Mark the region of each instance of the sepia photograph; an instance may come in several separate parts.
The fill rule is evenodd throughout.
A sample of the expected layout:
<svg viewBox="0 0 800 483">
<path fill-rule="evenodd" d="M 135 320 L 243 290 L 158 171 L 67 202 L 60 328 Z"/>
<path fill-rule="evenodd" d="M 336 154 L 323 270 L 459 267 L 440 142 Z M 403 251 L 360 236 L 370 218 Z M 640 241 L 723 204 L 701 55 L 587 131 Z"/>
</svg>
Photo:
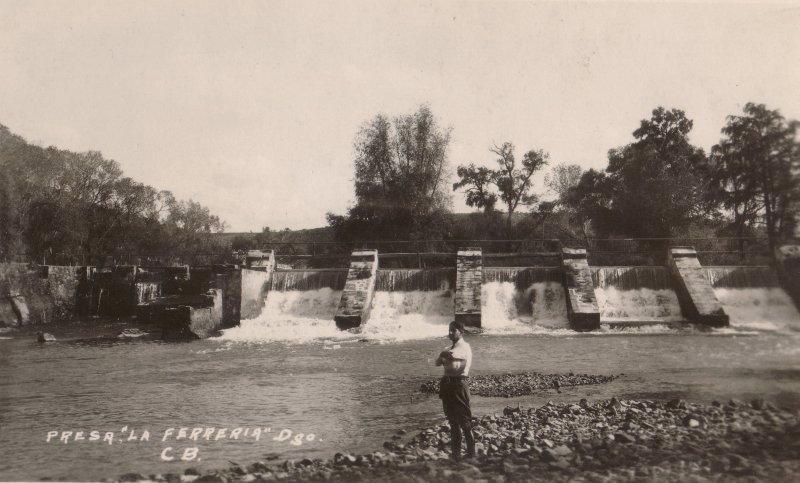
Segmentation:
<svg viewBox="0 0 800 483">
<path fill-rule="evenodd" d="M 255 482 L 800 482 L 800 1 L 276 0 L 0 0 L 0 481 L 212 483 Z"/>
</svg>

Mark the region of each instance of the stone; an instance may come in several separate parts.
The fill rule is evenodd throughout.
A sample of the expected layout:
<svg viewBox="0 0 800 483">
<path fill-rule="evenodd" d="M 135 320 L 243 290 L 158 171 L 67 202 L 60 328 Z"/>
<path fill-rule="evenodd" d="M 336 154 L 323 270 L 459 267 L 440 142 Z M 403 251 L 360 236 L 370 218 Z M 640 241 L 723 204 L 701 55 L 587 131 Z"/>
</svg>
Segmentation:
<svg viewBox="0 0 800 483">
<path fill-rule="evenodd" d="M 135 482 L 142 481 L 150 479 L 144 475 L 140 473 L 127 473 L 119 477 L 119 482 Z"/>
<path fill-rule="evenodd" d="M 614 432 L 614 437 L 615 441 L 625 444 L 635 443 L 635 438 L 628 434 L 624 432 L 616 432 L 615 434 Z"/>
<path fill-rule="evenodd" d="M 56 337 L 49 333 L 39 331 L 38 333 L 37 331 L 37 341 L 41 343 L 49 342 L 53 342 L 57 340 Z"/>
<path fill-rule="evenodd" d="M 227 479 L 219 475 L 215 474 L 208 474 L 199 477 L 193 481 L 196 483 L 227 483 Z"/>
</svg>

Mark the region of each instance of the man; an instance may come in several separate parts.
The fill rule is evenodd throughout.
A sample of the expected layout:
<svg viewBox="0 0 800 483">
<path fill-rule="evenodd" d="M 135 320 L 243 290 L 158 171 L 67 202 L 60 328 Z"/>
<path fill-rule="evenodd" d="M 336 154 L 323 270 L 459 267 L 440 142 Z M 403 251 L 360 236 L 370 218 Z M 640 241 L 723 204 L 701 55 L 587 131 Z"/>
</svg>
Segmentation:
<svg viewBox="0 0 800 483">
<path fill-rule="evenodd" d="M 451 347 L 441 352 L 435 363 L 444 367 L 444 375 L 441 380 L 439 396 L 442 400 L 445 415 L 450 423 L 452 458 L 457 461 L 461 459 L 462 430 L 467 448 L 467 458 L 475 458 L 475 444 L 471 424 L 470 395 L 468 385 L 468 376 L 472 360 L 472 354 L 470 346 L 463 338 L 464 327 L 461 322 L 454 321 L 449 324 L 449 332 L 448 336 L 452 343 Z"/>
</svg>

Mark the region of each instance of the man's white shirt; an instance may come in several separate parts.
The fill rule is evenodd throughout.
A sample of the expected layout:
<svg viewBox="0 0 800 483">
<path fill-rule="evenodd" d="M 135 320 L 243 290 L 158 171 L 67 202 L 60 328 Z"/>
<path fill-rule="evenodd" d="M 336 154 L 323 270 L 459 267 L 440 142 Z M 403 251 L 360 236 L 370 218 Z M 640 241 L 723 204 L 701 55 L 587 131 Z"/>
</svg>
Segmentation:
<svg viewBox="0 0 800 483">
<path fill-rule="evenodd" d="M 464 361 L 463 370 L 456 368 L 454 363 L 448 364 L 450 370 L 448 375 L 453 375 L 468 376 L 472 361 L 472 353 L 470 345 L 461 338 L 451 347 L 445 348 L 452 353 L 453 359 L 460 359 Z"/>
</svg>

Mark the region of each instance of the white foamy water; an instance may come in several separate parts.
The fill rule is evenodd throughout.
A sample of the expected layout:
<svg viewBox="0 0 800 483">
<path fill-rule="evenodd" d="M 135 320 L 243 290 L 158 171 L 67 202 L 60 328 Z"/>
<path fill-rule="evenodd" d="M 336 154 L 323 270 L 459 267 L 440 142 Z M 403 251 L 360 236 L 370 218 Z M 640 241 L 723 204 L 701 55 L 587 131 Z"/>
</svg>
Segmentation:
<svg viewBox="0 0 800 483">
<path fill-rule="evenodd" d="M 266 298 L 265 305 L 260 315 L 253 319 L 242 320 L 239 326 L 225 330 L 217 340 L 266 342 L 278 341 L 302 343 L 318 340 L 341 340 L 354 338 L 354 333 L 339 330 L 333 321 L 342 291 L 335 291 L 329 288 L 322 288 L 317 290 L 301 291 L 271 291 Z"/>
<path fill-rule="evenodd" d="M 506 282 L 489 282 L 482 285 L 482 326 L 486 333 L 503 334 L 513 334 L 538 333 L 562 330 L 566 331 L 568 327 L 566 308 L 563 288 L 560 283 L 550 282 L 540 282 L 534 283 L 524 290 L 519 290 L 514 283 Z"/>
<path fill-rule="evenodd" d="M 443 291 L 376 291 L 373 296 L 372 307 L 368 322 L 361 327 L 361 335 L 366 339 L 389 340 L 397 341 L 443 337 L 447 332 L 447 326 L 453 318 L 453 311 L 454 303 L 451 290 Z"/>
<path fill-rule="evenodd" d="M 767 331 L 800 330 L 800 314 L 787 293 L 781 288 L 771 287 L 773 288 L 715 288 L 714 292 L 721 303 L 725 312 L 730 316 L 730 326 L 739 329 L 746 329 Z"/>
<path fill-rule="evenodd" d="M 620 290 L 612 286 L 607 286 L 600 288 L 595 288 L 595 293 L 601 314 L 601 323 L 605 323 L 617 321 L 646 322 L 677 322 L 684 320 L 677 296 L 673 290 L 661 289 L 655 290 L 644 288 L 632 290 Z"/>
</svg>

